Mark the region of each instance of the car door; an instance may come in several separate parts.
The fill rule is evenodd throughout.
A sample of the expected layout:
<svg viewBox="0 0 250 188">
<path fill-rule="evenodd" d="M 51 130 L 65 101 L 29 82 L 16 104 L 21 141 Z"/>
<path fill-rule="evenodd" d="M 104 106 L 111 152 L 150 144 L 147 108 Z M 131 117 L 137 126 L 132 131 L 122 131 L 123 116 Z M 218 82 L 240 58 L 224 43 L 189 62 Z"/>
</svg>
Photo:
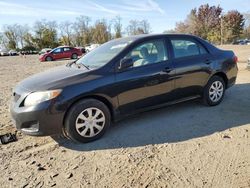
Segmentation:
<svg viewBox="0 0 250 188">
<path fill-rule="evenodd" d="M 73 49 L 69 47 L 64 47 L 63 54 L 63 58 L 71 58 L 72 53 Z"/>
<path fill-rule="evenodd" d="M 153 40 L 145 41 L 139 44 L 131 50 L 129 52 L 124 58 L 131 58 L 133 61 L 133 66 L 125 70 L 118 71 L 116 74 L 116 89 L 118 93 L 119 108 L 121 113 L 127 114 L 157 105 L 161 105 L 161 104 L 169 101 L 173 98 L 172 93 L 174 86 L 174 82 L 171 78 L 174 76 L 174 72 L 172 68 L 172 64 L 169 58 L 169 54 L 166 46 L 166 42 L 163 38 Z"/>
<path fill-rule="evenodd" d="M 57 60 L 55 59 L 59 59 L 63 58 L 63 48 L 56 48 L 53 52 L 53 59 Z"/>
<path fill-rule="evenodd" d="M 196 95 L 200 95 L 208 79 L 212 69 L 210 67 L 212 60 L 212 56 L 205 47 L 199 41 L 194 38 L 190 37 L 183 37 L 170 37 L 171 50 L 173 58 L 173 69 L 175 69 L 175 95 L 176 99 L 194 96 Z"/>
</svg>

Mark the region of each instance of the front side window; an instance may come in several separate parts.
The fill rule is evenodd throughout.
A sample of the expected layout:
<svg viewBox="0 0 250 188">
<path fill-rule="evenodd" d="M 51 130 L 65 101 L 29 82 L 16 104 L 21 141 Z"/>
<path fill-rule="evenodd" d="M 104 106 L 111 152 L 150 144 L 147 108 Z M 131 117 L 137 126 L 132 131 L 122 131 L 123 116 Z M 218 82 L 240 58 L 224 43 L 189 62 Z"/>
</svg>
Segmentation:
<svg viewBox="0 0 250 188">
<path fill-rule="evenodd" d="M 52 52 L 55 53 L 61 53 L 62 52 L 62 48 L 57 48 Z"/>
<path fill-rule="evenodd" d="M 179 58 L 183 57 L 194 56 L 204 54 L 208 53 L 207 52 L 205 48 L 200 45 L 200 44 L 191 40 L 185 39 L 172 39 L 171 41 L 171 45 L 172 43 L 175 58 Z"/>
<path fill-rule="evenodd" d="M 154 40 L 152 41 L 146 42 L 141 44 L 133 49 L 133 50 L 129 52 L 125 58 L 131 58 L 133 62 L 133 67 L 137 67 L 146 65 L 150 64 L 159 63 L 167 60 L 168 58 L 166 51 L 165 45 L 163 40 Z"/>
</svg>

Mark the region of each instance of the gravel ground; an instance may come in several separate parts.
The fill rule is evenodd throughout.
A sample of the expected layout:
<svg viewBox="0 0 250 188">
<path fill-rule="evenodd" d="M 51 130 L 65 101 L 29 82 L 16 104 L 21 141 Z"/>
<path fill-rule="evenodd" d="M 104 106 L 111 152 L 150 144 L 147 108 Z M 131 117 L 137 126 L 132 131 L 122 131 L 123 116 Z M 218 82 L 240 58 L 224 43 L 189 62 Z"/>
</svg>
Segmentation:
<svg viewBox="0 0 250 188">
<path fill-rule="evenodd" d="M 184 103 L 140 114 L 134 117 L 121 121 L 111 128 L 101 140 L 87 144 L 76 144 L 65 139 L 45 137 L 31 137 L 18 133 L 18 141 L 5 145 L 0 145 L 0 157 L 1 161 L 0 172 L 0 187 L 102 187 L 226 187 L 250 187 L 250 71 L 245 69 L 246 64 L 239 63 L 239 73 L 236 85 L 227 91 L 224 100 L 221 105 L 214 107 L 203 106 L 198 100 Z M 66 64 L 68 61 L 62 61 L 39 63 L 36 56 L 27 56 L 26 58 L 16 57 L 0 57 L 0 134 L 15 131 L 8 112 L 8 106 L 12 88 L 20 81 L 30 75 L 58 65 Z"/>
</svg>

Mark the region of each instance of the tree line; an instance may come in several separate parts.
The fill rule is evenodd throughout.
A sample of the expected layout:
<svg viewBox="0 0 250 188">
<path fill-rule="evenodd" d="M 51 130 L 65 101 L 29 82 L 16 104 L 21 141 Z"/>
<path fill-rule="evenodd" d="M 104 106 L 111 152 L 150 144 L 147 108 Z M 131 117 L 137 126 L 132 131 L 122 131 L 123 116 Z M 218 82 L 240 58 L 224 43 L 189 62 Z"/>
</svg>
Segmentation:
<svg viewBox="0 0 250 188">
<path fill-rule="evenodd" d="M 193 34 L 201 37 L 213 43 L 218 44 L 232 43 L 239 39 L 244 38 L 250 38 L 250 27 L 248 22 L 250 18 L 249 15 L 245 15 L 245 16 L 236 10 L 232 10 L 224 13 L 222 8 L 219 6 L 209 6 L 209 4 L 204 4 L 206 5 L 201 5 L 198 9 L 196 8 L 192 9 L 190 13 L 185 20 L 177 23 L 175 29 L 171 31 L 166 32 L 179 33 L 184 33 Z"/>
<path fill-rule="evenodd" d="M 27 25 L 16 24 L 4 25 L 2 29 L 4 31 L 0 35 L 0 45 L 7 49 L 32 50 L 37 50 L 48 47 L 52 48 L 56 47 L 60 45 L 77 46 L 85 46 L 89 44 L 94 43 L 102 44 L 112 39 L 121 37 L 125 34 L 128 35 L 147 34 L 151 32 L 151 26 L 147 20 L 130 20 L 130 21 L 127 27 L 123 28 L 121 16 L 118 16 L 111 20 L 102 19 L 92 22 L 90 17 L 86 16 L 79 16 L 73 22 L 67 21 L 62 22 L 58 23 L 55 21 L 41 20 L 34 23 L 32 27 L 30 27 Z"/>
<path fill-rule="evenodd" d="M 101 44 L 115 38 L 119 38 L 125 35 L 134 35 L 151 33 L 151 28 L 150 23 L 146 20 L 130 20 L 127 26 L 123 27 L 122 22 L 122 18 L 118 16 L 111 20 L 103 19 L 92 21 L 90 17 L 86 16 L 79 16 L 73 21 L 65 21 L 58 23 L 55 21 L 41 20 L 34 23 L 32 27 L 27 25 L 15 24 L 4 25 L 0 34 L 0 46 L 9 49 L 32 50 L 38 50 L 49 47 L 52 48 L 62 45 L 77 46 L 85 46 L 92 43 L 96 43 Z M 231 43 L 241 38 L 250 38 L 250 14 L 242 14 L 236 10 L 232 10 L 224 13 L 222 8 L 219 6 L 210 6 L 208 3 L 197 8 L 192 9 L 185 20 L 177 23 L 174 30 L 166 31 L 164 33 L 185 33 L 197 35 L 215 44 L 226 43 Z"/>
</svg>

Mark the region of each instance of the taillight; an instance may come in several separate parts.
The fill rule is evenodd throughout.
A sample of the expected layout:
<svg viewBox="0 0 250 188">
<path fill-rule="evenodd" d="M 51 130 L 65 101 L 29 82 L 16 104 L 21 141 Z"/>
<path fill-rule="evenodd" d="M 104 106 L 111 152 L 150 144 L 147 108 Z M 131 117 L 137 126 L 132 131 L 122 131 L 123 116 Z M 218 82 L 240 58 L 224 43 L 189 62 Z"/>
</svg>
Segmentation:
<svg viewBox="0 0 250 188">
<path fill-rule="evenodd" d="M 233 58 L 234 63 L 237 63 L 238 62 L 238 58 L 239 57 L 235 56 Z"/>
</svg>

